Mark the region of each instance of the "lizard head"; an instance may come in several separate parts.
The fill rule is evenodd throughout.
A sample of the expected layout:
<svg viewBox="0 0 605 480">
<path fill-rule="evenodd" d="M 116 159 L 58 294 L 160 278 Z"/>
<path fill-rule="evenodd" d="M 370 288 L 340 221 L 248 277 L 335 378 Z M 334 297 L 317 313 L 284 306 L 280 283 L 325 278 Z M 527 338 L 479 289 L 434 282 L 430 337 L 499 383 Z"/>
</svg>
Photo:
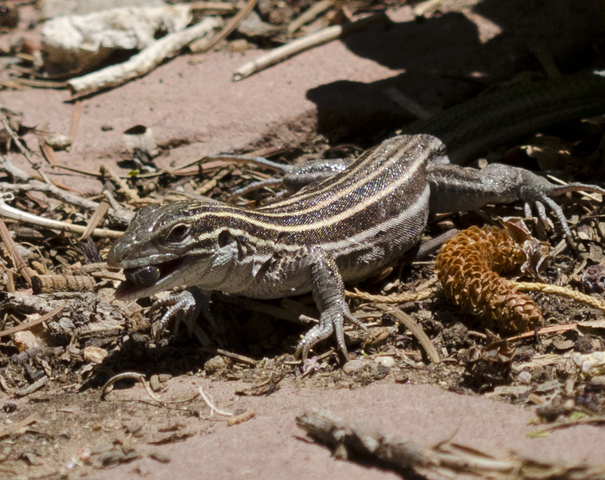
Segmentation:
<svg viewBox="0 0 605 480">
<path fill-rule="evenodd" d="M 217 203 L 206 201 L 204 202 L 177 202 L 169 204 L 147 206 L 137 212 L 123 236 L 119 238 L 110 250 L 107 260 L 108 265 L 112 267 L 123 268 L 126 279 L 116 291 L 116 299 L 131 300 L 183 285 L 197 285 L 212 284 L 216 279 L 217 270 L 227 264 L 233 255 L 229 242 L 225 237 L 230 216 L 217 215 Z"/>
</svg>

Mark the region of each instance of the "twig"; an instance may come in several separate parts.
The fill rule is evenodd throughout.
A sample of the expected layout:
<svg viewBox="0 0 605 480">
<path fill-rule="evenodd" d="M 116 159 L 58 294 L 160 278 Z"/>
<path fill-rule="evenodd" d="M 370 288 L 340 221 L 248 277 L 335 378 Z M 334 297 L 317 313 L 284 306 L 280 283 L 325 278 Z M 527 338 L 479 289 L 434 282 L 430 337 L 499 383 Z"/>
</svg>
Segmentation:
<svg viewBox="0 0 605 480">
<path fill-rule="evenodd" d="M 425 447 L 405 437 L 384 433 L 370 426 L 347 422 L 327 411 L 314 411 L 310 410 L 303 413 L 296 418 L 297 425 L 316 440 L 333 448 L 336 456 L 342 459 L 363 459 L 365 465 L 372 461 L 376 464 L 409 477 L 411 470 L 420 475 L 430 472 L 444 477 L 455 478 L 464 475 L 500 480 L 543 479 L 565 478 L 571 480 L 605 479 L 605 465 L 589 465 L 585 463 L 574 465 L 552 462 L 539 461 L 510 454 L 505 458 L 496 458 L 470 447 L 448 441 L 439 443 L 434 447 Z"/>
<path fill-rule="evenodd" d="M 27 330 L 31 328 L 44 322 L 48 321 L 53 318 L 61 312 L 65 308 L 66 304 L 64 304 L 59 307 L 48 313 L 33 321 L 18 325 L 18 326 L 10 328 L 0 332 L 0 337 L 8 336 L 21 331 Z"/>
<path fill-rule="evenodd" d="M 17 193 L 34 190 L 39 191 L 55 198 L 61 201 L 74 205 L 79 208 L 94 211 L 99 207 L 99 203 L 82 197 L 74 193 L 67 192 L 52 184 L 42 182 L 34 179 L 15 165 L 9 157 L 0 156 L 0 170 L 5 172 L 17 179 L 28 184 L 21 185 L 9 184 L 4 184 L 0 185 L 0 191 Z M 126 214 L 126 209 L 115 210 L 113 209 L 108 212 L 113 219 L 123 225 L 127 226 L 135 213 Z"/>
<path fill-rule="evenodd" d="M 45 375 L 39 379 L 32 384 L 24 388 L 14 390 L 14 395 L 19 397 L 23 397 L 27 396 L 43 387 L 49 380 L 48 376 Z"/>
<path fill-rule="evenodd" d="M 10 255 L 14 265 L 21 273 L 27 284 L 31 287 L 32 283 L 31 278 L 33 273 L 26 264 L 19 252 L 16 246 L 4 221 L 0 220 L 0 237 L 5 245 Z"/>
<path fill-rule="evenodd" d="M 82 105 L 80 101 L 76 101 L 74 104 L 74 109 L 72 115 L 71 125 L 70 126 L 69 137 L 73 143 L 75 139 L 78 129 L 80 119 L 82 110 Z"/>
<path fill-rule="evenodd" d="M 6 120 L 6 116 L 2 115 L 0 117 L 0 123 L 2 123 L 3 128 L 8 132 L 12 140 L 26 159 L 34 169 L 39 170 L 40 163 L 33 160 L 30 155 L 27 149 L 23 145 L 20 140 L 18 136 L 14 131 Z"/>
<path fill-rule="evenodd" d="M 6 204 L 3 198 L 0 197 L 0 215 L 14 220 L 64 232 L 71 232 L 81 234 L 86 231 L 86 227 L 58 221 L 41 217 L 19 210 Z M 123 235 L 123 232 L 102 228 L 96 229 L 92 232 L 93 236 L 108 238 L 117 238 Z"/>
<path fill-rule="evenodd" d="M 312 20 L 316 17 L 321 13 L 331 8 L 334 4 L 334 0 L 322 0 L 314 4 L 290 23 L 287 29 L 287 34 L 291 36 L 295 32 L 302 26 Z"/>
<path fill-rule="evenodd" d="M 437 289 L 428 289 L 413 293 L 403 293 L 395 295 L 383 296 L 385 295 L 375 295 L 360 291 L 356 288 L 355 292 L 345 291 L 345 296 L 349 298 L 358 298 L 369 302 L 392 303 L 403 303 L 413 301 L 419 301 L 430 297 L 436 293 Z"/>
<path fill-rule="evenodd" d="M 227 426 L 234 426 L 240 424 L 249 420 L 255 417 L 256 415 L 255 411 L 253 410 L 248 410 L 238 415 L 236 415 L 230 418 L 227 422 Z"/>
<path fill-rule="evenodd" d="M 188 4 L 192 11 L 198 11 L 203 12 L 207 14 L 218 14 L 222 15 L 235 13 L 238 9 L 233 4 L 225 2 L 202 1 L 200 2 L 193 2 Z"/>
<path fill-rule="evenodd" d="M 255 366 L 259 363 L 257 361 L 251 358 L 224 350 L 223 349 L 206 347 L 201 347 L 202 351 L 213 354 L 214 355 L 218 354 L 219 355 L 228 357 L 240 362 Z"/>
<path fill-rule="evenodd" d="M 277 63 L 310 48 L 329 42 L 338 38 L 343 37 L 353 32 L 370 26 L 376 23 L 389 21 L 385 13 L 381 13 L 376 15 L 364 18 L 344 26 L 336 25 L 319 31 L 286 44 L 271 51 L 269 53 L 243 65 L 233 74 L 233 81 L 239 81 L 275 63 Z"/>
<path fill-rule="evenodd" d="M 511 282 L 513 286 L 514 286 L 521 290 L 528 291 L 534 291 L 558 295 L 578 301 L 605 312 L 605 302 L 602 301 L 596 298 L 568 288 L 549 284 L 526 282 Z"/>
<path fill-rule="evenodd" d="M 536 334 L 543 335 L 549 333 L 554 333 L 577 329 L 579 324 L 562 324 L 541 328 L 537 332 L 534 330 L 517 335 L 510 337 L 506 338 L 506 342 L 511 342 L 519 340 L 526 338 L 534 338 Z"/>
<path fill-rule="evenodd" d="M 81 241 L 85 239 L 91 235 L 91 234 L 101 222 L 103 218 L 109 209 L 109 203 L 105 202 L 101 202 L 98 207 L 89 220 L 85 230 L 82 234 L 79 239 Z"/>
<path fill-rule="evenodd" d="M 33 414 L 18 422 L 9 425 L 0 429 L 0 438 L 6 437 L 19 430 L 37 421 L 38 421 L 38 414 Z"/>
<path fill-rule="evenodd" d="M 408 328 L 419 342 L 426 352 L 431 361 L 436 364 L 440 363 L 440 357 L 435 347 L 420 325 L 411 317 L 400 310 L 389 305 L 378 304 L 374 306 L 384 312 L 392 316 L 401 324 Z"/>
<path fill-rule="evenodd" d="M 190 50 L 195 53 L 202 53 L 209 50 L 235 30 L 241 22 L 253 9 L 258 1 L 259 0 L 249 0 L 244 6 L 227 24 L 220 33 L 208 41 L 205 39 L 201 39 L 194 42 L 190 45 Z"/>
<path fill-rule="evenodd" d="M 112 180 L 118 187 L 118 193 L 120 193 L 127 197 L 129 201 L 137 204 L 141 202 L 141 198 L 139 197 L 137 192 L 129 187 L 127 183 L 118 176 L 109 166 L 103 164 L 99 167 L 102 174 Z"/>
<path fill-rule="evenodd" d="M 90 74 L 69 80 L 68 84 L 73 93 L 90 94 L 103 89 L 121 85 L 130 80 L 147 74 L 166 59 L 175 55 L 184 47 L 193 41 L 210 33 L 219 23 L 216 18 L 207 17 L 197 24 L 184 30 L 169 34 L 162 38 L 121 64 L 111 66 Z"/>
</svg>

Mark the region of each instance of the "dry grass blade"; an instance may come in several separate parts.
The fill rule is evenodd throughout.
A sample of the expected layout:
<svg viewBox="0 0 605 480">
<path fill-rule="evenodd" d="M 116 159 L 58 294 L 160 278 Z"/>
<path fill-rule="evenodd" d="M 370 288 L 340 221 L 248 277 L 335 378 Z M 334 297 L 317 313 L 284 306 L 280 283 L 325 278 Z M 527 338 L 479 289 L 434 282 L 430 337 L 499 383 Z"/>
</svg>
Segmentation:
<svg viewBox="0 0 605 480">
<path fill-rule="evenodd" d="M 437 290 L 435 289 L 428 289 L 413 293 L 403 293 L 395 295 L 375 295 L 360 291 L 355 288 L 355 292 L 345 291 L 345 296 L 349 298 L 358 298 L 369 302 L 392 303 L 403 303 L 411 301 L 419 301 L 433 296 Z"/>
<path fill-rule="evenodd" d="M 30 287 L 32 283 L 31 279 L 32 275 L 31 270 L 27 266 L 25 262 L 21 256 L 16 246 L 4 221 L 0 220 L 0 237 L 5 245 L 11 256 L 14 266 L 19 269 L 25 280 Z"/>
<path fill-rule="evenodd" d="M 45 139 L 41 136 L 38 136 L 39 146 L 42 153 L 44 157 L 51 166 L 56 166 L 58 162 L 57 158 L 54 151 L 52 147 L 46 143 Z"/>
<path fill-rule="evenodd" d="M 89 220 L 85 230 L 82 234 L 79 239 L 81 241 L 90 236 L 96 228 L 101 222 L 109 209 L 109 203 L 104 201 L 99 204 L 99 206 Z"/>
<path fill-rule="evenodd" d="M 605 302 L 596 298 L 568 288 L 560 286 L 547 284 L 528 282 L 511 282 L 513 286 L 517 287 L 519 290 L 540 292 L 557 295 L 572 299 L 578 301 L 605 312 Z"/>
<path fill-rule="evenodd" d="M 427 120 L 433 117 L 433 112 L 426 109 L 409 97 L 405 95 L 399 90 L 395 88 L 386 88 L 386 94 L 398 105 L 406 112 L 410 113 L 419 119 L 423 120 Z"/>
<path fill-rule="evenodd" d="M 16 326 L 17 327 L 10 328 L 0 332 L 0 337 L 8 336 L 21 331 L 27 330 L 32 327 L 40 324 L 44 322 L 48 321 L 53 318 L 57 315 L 65 308 L 65 304 L 61 305 L 61 306 L 33 321 Z"/>
<path fill-rule="evenodd" d="M 436 364 L 440 363 L 440 358 L 436 348 L 433 344 L 420 325 L 411 317 L 400 310 L 389 305 L 376 304 L 376 308 L 392 316 L 401 324 L 408 328 L 423 347 L 431 361 Z"/>
</svg>

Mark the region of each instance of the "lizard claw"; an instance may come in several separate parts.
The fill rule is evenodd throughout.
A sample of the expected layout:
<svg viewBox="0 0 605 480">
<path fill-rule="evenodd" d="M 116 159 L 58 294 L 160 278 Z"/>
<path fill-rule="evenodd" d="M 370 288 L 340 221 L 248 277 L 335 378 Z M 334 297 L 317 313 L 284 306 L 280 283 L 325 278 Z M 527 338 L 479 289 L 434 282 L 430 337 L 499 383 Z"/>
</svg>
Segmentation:
<svg viewBox="0 0 605 480">
<path fill-rule="evenodd" d="M 151 306 L 150 313 L 165 305 L 171 307 L 165 312 L 157 323 L 155 333 L 156 339 L 164 332 L 170 320 L 175 319 L 174 332 L 175 336 L 182 320 L 187 327 L 189 335 L 191 336 L 196 321 L 201 309 L 192 293 L 188 291 L 173 294 L 157 301 Z"/>
<path fill-rule="evenodd" d="M 150 310 L 150 312 L 164 306 L 170 307 L 161 317 L 156 326 L 155 337 L 159 338 L 165 329 L 171 319 L 175 318 L 174 333 L 176 335 L 181 322 L 184 322 L 187 327 L 189 336 L 192 336 L 198 317 L 201 312 L 210 325 L 212 333 L 212 339 L 217 345 L 221 346 L 222 342 L 217 338 L 216 333 L 220 333 L 217 327 L 217 323 L 209 308 L 209 301 L 207 296 L 203 295 L 199 289 L 191 288 L 188 290 L 173 294 L 154 303 Z"/>
<path fill-rule="evenodd" d="M 305 362 L 312 347 L 319 342 L 328 338 L 335 332 L 338 346 L 346 360 L 350 359 L 346 346 L 344 334 L 344 318 L 358 326 L 367 332 L 367 328 L 363 323 L 350 313 L 349 308 L 344 301 L 327 309 L 320 314 L 319 324 L 315 325 L 303 338 L 296 347 L 295 358 L 301 358 Z"/>
<path fill-rule="evenodd" d="M 545 179 L 534 174 L 528 171 L 522 171 L 521 173 L 524 179 L 524 185 L 521 191 L 521 199 L 525 202 L 524 207 L 525 215 L 531 218 L 531 203 L 535 206 L 540 220 L 548 226 L 548 221 L 545 204 L 553 212 L 559 221 L 564 232 L 569 238 L 572 238 L 571 231 L 562 209 L 551 197 L 559 196 L 565 193 L 577 191 L 592 192 L 605 195 L 605 189 L 594 185 L 589 185 L 581 183 L 573 183 L 561 186 L 555 185 Z"/>
</svg>

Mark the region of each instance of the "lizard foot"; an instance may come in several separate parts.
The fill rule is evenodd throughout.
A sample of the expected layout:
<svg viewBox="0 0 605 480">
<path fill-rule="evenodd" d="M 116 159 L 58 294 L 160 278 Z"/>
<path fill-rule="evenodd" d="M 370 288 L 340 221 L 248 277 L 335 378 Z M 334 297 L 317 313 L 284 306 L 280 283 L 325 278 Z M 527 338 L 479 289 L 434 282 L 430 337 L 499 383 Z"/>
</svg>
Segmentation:
<svg viewBox="0 0 605 480">
<path fill-rule="evenodd" d="M 312 328 L 303 338 L 298 344 L 295 354 L 295 358 L 301 358 L 305 361 L 311 348 L 319 342 L 328 338 L 335 332 L 338 346 L 346 359 L 349 359 L 344 336 L 344 320 L 346 319 L 358 326 L 367 332 L 367 328 L 362 322 L 352 315 L 344 300 L 320 313 L 319 323 Z"/>
<path fill-rule="evenodd" d="M 581 183 L 573 183 L 561 186 L 555 185 L 543 178 L 536 175 L 530 171 L 521 170 L 521 174 L 524 180 L 523 185 L 520 192 L 520 196 L 524 203 L 524 212 L 526 217 L 532 217 L 532 212 L 531 205 L 535 206 L 539 218 L 545 225 L 549 225 L 546 213 L 546 206 L 550 208 L 558 219 L 565 234 L 571 239 L 572 237 L 571 231 L 562 209 L 551 197 L 558 196 L 570 192 L 592 192 L 604 195 L 605 189 L 594 185 L 589 185 Z"/>
<path fill-rule="evenodd" d="M 213 333 L 219 333 L 216 327 L 217 323 L 209 308 L 209 302 L 208 298 L 196 289 L 189 289 L 169 296 L 159 300 L 152 305 L 150 312 L 152 312 L 163 306 L 169 306 L 168 310 L 165 312 L 157 323 L 154 336 L 157 338 L 162 334 L 171 319 L 175 318 L 174 333 L 175 336 L 182 321 L 187 326 L 189 337 L 193 334 L 200 311 L 210 325 Z M 212 339 L 217 345 L 221 346 L 222 342 L 213 334 Z"/>
</svg>

